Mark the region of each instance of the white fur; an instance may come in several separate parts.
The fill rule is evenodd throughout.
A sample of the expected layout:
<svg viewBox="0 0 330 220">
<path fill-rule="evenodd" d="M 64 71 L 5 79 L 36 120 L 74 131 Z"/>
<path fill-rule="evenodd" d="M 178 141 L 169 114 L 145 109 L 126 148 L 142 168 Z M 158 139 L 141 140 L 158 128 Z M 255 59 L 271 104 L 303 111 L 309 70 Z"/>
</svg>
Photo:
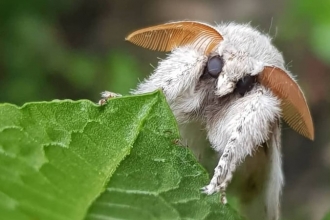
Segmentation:
<svg viewBox="0 0 330 220">
<path fill-rule="evenodd" d="M 269 145 L 272 146 L 270 154 L 270 169 L 268 181 L 266 191 L 266 199 L 265 204 L 267 205 L 267 209 L 269 217 L 269 219 L 275 220 L 278 219 L 279 214 L 280 200 L 280 195 L 282 191 L 282 187 L 284 182 L 284 179 L 282 171 L 281 146 L 280 133 L 280 126 L 277 124 L 275 124 L 272 133 L 271 137 L 269 141 Z"/>
<path fill-rule="evenodd" d="M 224 59 L 224 66 L 218 79 L 201 79 L 208 57 L 204 55 L 203 51 L 199 51 L 190 46 L 180 47 L 172 51 L 167 58 L 161 61 L 151 76 L 140 84 L 133 94 L 147 93 L 158 89 L 162 89 L 179 123 L 181 128 L 185 128 L 184 124 L 194 121 L 198 123 L 201 129 L 205 129 L 209 140 L 213 148 L 221 154 L 220 160 L 209 185 L 203 188 L 205 193 L 210 194 L 221 191 L 223 203 L 226 203 L 225 192 L 237 167 L 244 166 L 245 157 L 251 156 L 265 142 L 269 143 L 269 155 L 264 156 L 269 168 L 266 180 L 261 179 L 266 187 L 254 198 L 261 198 L 263 205 L 259 205 L 260 213 L 263 213 L 266 207 L 265 219 L 274 220 L 279 219 L 279 198 L 281 191 L 283 179 L 281 166 L 280 139 L 280 129 L 278 123 L 280 116 L 280 100 L 268 89 L 257 83 L 252 90 L 242 97 L 238 94 L 233 93 L 238 80 L 247 75 L 257 75 L 263 70 L 264 66 L 276 66 L 286 71 L 284 61 L 281 54 L 271 43 L 271 39 L 248 25 L 241 25 L 232 23 L 218 25 L 217 29 L 224 39 L 211 55 L 219 54 Z M 186 136 L 190 132 L 183 132 Z"/>
</svg>

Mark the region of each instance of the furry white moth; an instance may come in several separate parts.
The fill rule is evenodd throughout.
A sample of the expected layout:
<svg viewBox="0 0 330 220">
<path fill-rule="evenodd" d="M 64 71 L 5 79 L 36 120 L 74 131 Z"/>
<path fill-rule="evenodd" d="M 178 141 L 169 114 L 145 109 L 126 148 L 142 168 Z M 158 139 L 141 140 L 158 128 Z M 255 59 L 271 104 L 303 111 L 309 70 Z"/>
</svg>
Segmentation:
<svg viewBox="0 0 330 220">
<path fill-rule="evenodd" d="M 183 138 L 188 140 L 193 138 L 186 129 L 206 130 L 206 137 L 220 156 L 218 164 L 214 170 L 214 174 L 209 184 L 201 190 L 209 195 L 220 191 L 222 203 L 226 203 L 226 189 L 237 169 L 240 176 L 240 185 L 242 208 L 248 219 L 260 219 L 275 220 L 279 219 L 279 211 L 280 197 L 283 181 L 281 162 L 280 119 L 283 118 L 293 129 L 310 139 L 314 139 L 314 131 L 312 119 L 304 96 L 298 85 L 287 70 L 281 53 L 272 45 L 270 37 L 263 34 L 248 25 L 243 25 L 232 23 L 221 24 L 215 27 L 203 23 L 190 21 L 183 21 L 159 25 L 135 31 L 126 38 L 130 42 L 149 49 L 163 51 L 171 51 L 168 57 L 160 62 L 158 66 L 148 79 L 144 80 L 133 93 L 138 94 L 162 89 L 172 110 L 179 124 Z M 108 98 L 105 92 L 104 98 Z"/>
</svg>

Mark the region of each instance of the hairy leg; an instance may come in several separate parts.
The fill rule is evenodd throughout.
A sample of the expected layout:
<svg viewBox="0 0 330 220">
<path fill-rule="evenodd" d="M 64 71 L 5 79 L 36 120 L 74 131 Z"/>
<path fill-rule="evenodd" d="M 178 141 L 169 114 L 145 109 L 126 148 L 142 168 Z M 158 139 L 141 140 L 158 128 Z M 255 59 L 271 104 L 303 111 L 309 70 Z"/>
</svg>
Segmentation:
<svg viewBox="0 0 330 220">
<path fill-rule="evenodd" d="M 258 146 L 260 146 L 269 139 L 270 130 L 272 126 L 279 117 L 280 112 L 279 105 L 279 101 L 267 90 L 263 87 L 259 86 L 250 93 L 230 104 L 221 110 L 222 114 L 210 117 L 208 128 L 208 136 L 214 148 L 218 151 L 223 152 L 220 158 L 219 162 L 214 171 L 214 174 L 209 184 L 202 189 L 207 194 L 211 194 L 221 191 L 221 202 L 226 203 L 225 191 L 232 178 L 237 166 L 244 160 L 247 155 L 252 155 Z"/>
</svg>

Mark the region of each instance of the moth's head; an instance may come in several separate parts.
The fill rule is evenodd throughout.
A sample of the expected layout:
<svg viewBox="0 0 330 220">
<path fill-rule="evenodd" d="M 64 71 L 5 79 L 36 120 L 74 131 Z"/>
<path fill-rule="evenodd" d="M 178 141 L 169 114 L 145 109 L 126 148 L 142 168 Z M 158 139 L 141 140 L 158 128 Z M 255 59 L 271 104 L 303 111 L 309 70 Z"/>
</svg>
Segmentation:
<svg viewBox="0 0 330 220">
<path fill-rule="evenodd" d="M 214 56 L 219 56 L 224 64 L 218 77 L 216 94 L 222 96 L 232 92 L 237 87 L 237 83 L 242 79 L 250 77 L 257 77 L 258 74 L 262 72 L 265 66 L 278 67 L 284 69 L 284 61 L 281 54 L 271 43 L 271 39 L 267 36 L 261 33 L 247 24 L 224 23 L 219 25 L 214 29 L 223 36 L 223 40 L 219 42 L 218 46 L 213 49 L 209 56 L 209 61 Z"/>
<path fill-rule="evenodd" d="M 294 130 L 310 139 L 314 139 L 314 131 L 312 119 L 304 96 L 298 85 L 284 68 L 284 61 L 281 54 L 271 43 L 270 38 L 247 25 L 240 25 L 232 23 L 219 25 L 217 28 L 204 23 L 189 21 L 182 21 L 159 25 L 142 29 L 132 33 L 125 39 L 135 44 L 152 50 L 169 51 L 182 46 L 189 46 L 199 51 L 208 57 L 203 74 L 207 74 L 211 77 L 216 78 L 216 95 L 221 96 L 225 95 L 234 91 L 240 83 L 243 84 L 248 80 L 255 80 L 271 90 L 281 101 L 283 118 Z"/>
</svg>

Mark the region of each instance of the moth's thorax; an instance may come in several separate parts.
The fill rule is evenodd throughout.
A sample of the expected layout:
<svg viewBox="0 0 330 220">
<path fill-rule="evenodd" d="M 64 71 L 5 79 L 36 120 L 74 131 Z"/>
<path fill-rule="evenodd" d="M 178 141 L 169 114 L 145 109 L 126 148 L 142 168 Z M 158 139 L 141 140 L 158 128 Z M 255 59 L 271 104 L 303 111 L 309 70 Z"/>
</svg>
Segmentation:
<svg viewBox="0 0 330 220">
<path fill-rule="evenodd" d="M 253 28 L 250 25 L 246 24 L 226 23 L 228 24 L 221 24 L 215 28 L 219 31 L 219 33 L 225 38 L 220 44 L 217 50 L 217 52 L 224 55 L 226 59 L 233 60 L 231 59 L 237 58 L 237 62 L 241 59 L 246 59 L 252 61 L 259 62 L 269 66 L 274 66 L 285 69 L 284 66 L 284 62 L 283 58 L 281 54 L 272 44 L 271 40 L 272 40 L 269 36 L 262 33 Z"/>
</svg>

